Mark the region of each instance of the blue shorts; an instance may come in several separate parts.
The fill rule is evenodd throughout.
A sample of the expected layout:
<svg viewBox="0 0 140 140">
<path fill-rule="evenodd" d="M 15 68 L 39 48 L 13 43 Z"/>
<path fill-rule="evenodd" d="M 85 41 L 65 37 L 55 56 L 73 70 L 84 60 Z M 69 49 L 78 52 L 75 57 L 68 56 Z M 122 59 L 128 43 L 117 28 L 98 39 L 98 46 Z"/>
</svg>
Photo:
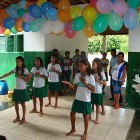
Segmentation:
<svg viewBox="0 0 140 140">
<path fill-rule="evenodd" d="M 122 85 L 121 86 L 120 81 L 116 81 L 112 79 L 112 83 L 114 94 L 120 94 L 121 87 Z"/>
</svg>

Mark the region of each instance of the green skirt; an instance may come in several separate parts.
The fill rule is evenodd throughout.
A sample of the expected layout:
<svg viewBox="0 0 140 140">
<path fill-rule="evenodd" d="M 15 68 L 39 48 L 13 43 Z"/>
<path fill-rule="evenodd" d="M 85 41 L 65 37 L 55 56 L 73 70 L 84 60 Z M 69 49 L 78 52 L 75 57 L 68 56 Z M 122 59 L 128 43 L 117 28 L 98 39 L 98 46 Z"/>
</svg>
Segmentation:
<svg viewBox="0 0 140 140">
<path fill-rule="evenodd" d="M 93 93 L 91 93 L 91 103 L 97 105 L 102 105 L 103 103 L 104 97 L 103 99 L 103 94 Z"/>
<path fill-rule="evenodd" d="M 17 90 L 19 89 L 14 89 L 13 95 L 12 96 L 12 100 L 16 103 L 20 103 L 28 101 L 31 99 L 29 93 L 28 94 L 27 89 Z"/>
<path fill-rule="evenodd" d="M 71 112 L 76 112 L 74 113 L 78 112 L 76 113 L 82 113 L 84 115 L 91 114 L 92 111 L 91 106 L 91 102 L 87 102 L 81 101 L 75 99 L 73 102 Z"/>
<path fill-rule="evenodd" d="M 61 83 L 59 82 L 48 82 L 48 90 L 54 92 L 61 92 L 62 90 Z"/>
<path fill-rule="evenodd" d="M 46 87 L 44 86 L 39 88 L 33 87 L 32 91 L 32 95 L 33 97 L 42 98 L 47 97 L 48 94 L 47 93 Z"/>
</svg>

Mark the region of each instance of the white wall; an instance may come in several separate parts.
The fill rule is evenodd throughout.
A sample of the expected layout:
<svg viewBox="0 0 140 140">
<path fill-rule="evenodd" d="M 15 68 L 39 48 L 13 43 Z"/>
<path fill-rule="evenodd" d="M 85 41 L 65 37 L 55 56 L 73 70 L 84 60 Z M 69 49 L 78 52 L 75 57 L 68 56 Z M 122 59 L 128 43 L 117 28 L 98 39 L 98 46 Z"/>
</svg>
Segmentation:
<svg viewBox="0 0 140 140">
<path fill-rule="evenodd" d="M 128 51 L 131 52 L 140 52 L 140 24 L 138 27 L 132 30 L 129 30 L 129 44 Z"/>
</svg>

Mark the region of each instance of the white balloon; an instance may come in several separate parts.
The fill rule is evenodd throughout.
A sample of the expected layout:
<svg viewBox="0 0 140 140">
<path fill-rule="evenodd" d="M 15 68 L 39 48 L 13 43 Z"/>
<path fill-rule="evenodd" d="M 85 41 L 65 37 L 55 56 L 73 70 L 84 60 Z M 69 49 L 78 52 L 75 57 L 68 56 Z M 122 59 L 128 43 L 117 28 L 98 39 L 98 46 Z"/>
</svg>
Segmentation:
<svg viewBox="0 0 140 140">
<path fill-rule="evenodd" d="M 52 27 L 53 21 L 48 20 L 42 25 L 41 29 L 41 33 L 45 34 L 49 34 L 52 30 Z"/>
<path fill-rule="evenodd" d="M 57 34 L 63 31 L 64 27 L 64 23 L 60 22 L 59 20 L 55 20 L 52 25 L 52 32 L 56 34 Z"/>
</svg>

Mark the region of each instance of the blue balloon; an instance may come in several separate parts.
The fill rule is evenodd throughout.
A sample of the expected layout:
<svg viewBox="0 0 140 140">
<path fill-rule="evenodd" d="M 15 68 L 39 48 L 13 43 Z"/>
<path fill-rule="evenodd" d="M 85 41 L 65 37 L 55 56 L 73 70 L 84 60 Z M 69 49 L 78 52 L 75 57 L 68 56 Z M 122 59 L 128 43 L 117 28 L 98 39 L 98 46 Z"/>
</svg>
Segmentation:
<svg viewBox="0 0 140 140">
<path fill-rule="evenodd" d="M 29 32 L 30 30 L 30 23 L 23 22 L 22 25 L 22 27 L 25 32 Z"/>
<path fill-rule="evenodd" d="M 53 8 L 49 9 L 49 11 L 47 12 L 47 16 L 48 20 L 52 20 L 53 21 L 57 19 L 57 17 L 58 11 L 54 8 Z"/>
<path fill-rule="evenodd" d="M 49 10 L 49 9 L 53 8 L 53 7 L 50 2 L 44 2 L 41 6 L 41 11 L 44 16 L 47 17 L 47 13 Z"/>
<path fill-rule="evenodd" d="M 18 4 L 19 7 L 25 9 L 26 9 L 26 2 L 27 4 L 26 0 L 21 0 Z"/>
<path fill-rule="evenodd" d="M 17 13 L 18 8 L 14 6 L 11 6 L 6 9 L 6 10 L 9 16 L 10 17 L 14 18 L 18 18 L 19 17 Z"/>
<path fill-rule="evenodd" d="M 137 10 L 130 8 L 128 8 L 128 10 L 124 16 L 124 23 L 125 27 L 131 30 L 132 29 L 133 29 L 138 26 L 139 21 L 138 20 L 138 15 Z"/>
<path fill-rule="evenodd" d="M 31 16 L 35 18 L 41 18 L 42 16 L 41 10 L 40 7 L 35 4 L 34 4 L 30 6 L 29 5 L 28 11 Z"/>
<path fill-rule="evenodd" d="M 16 19 L 10 17 L 6 18 L 3 22 L 3 24 L 4 28 L 9 29 L 11 29 L 13 26 L 14 28 L 14 26 Z"/>
<path fill-rule="evenodd" d="M 117 1 L 115 0 L 111 0 L 112 3 L 115 3 Z"/>
</svg>

